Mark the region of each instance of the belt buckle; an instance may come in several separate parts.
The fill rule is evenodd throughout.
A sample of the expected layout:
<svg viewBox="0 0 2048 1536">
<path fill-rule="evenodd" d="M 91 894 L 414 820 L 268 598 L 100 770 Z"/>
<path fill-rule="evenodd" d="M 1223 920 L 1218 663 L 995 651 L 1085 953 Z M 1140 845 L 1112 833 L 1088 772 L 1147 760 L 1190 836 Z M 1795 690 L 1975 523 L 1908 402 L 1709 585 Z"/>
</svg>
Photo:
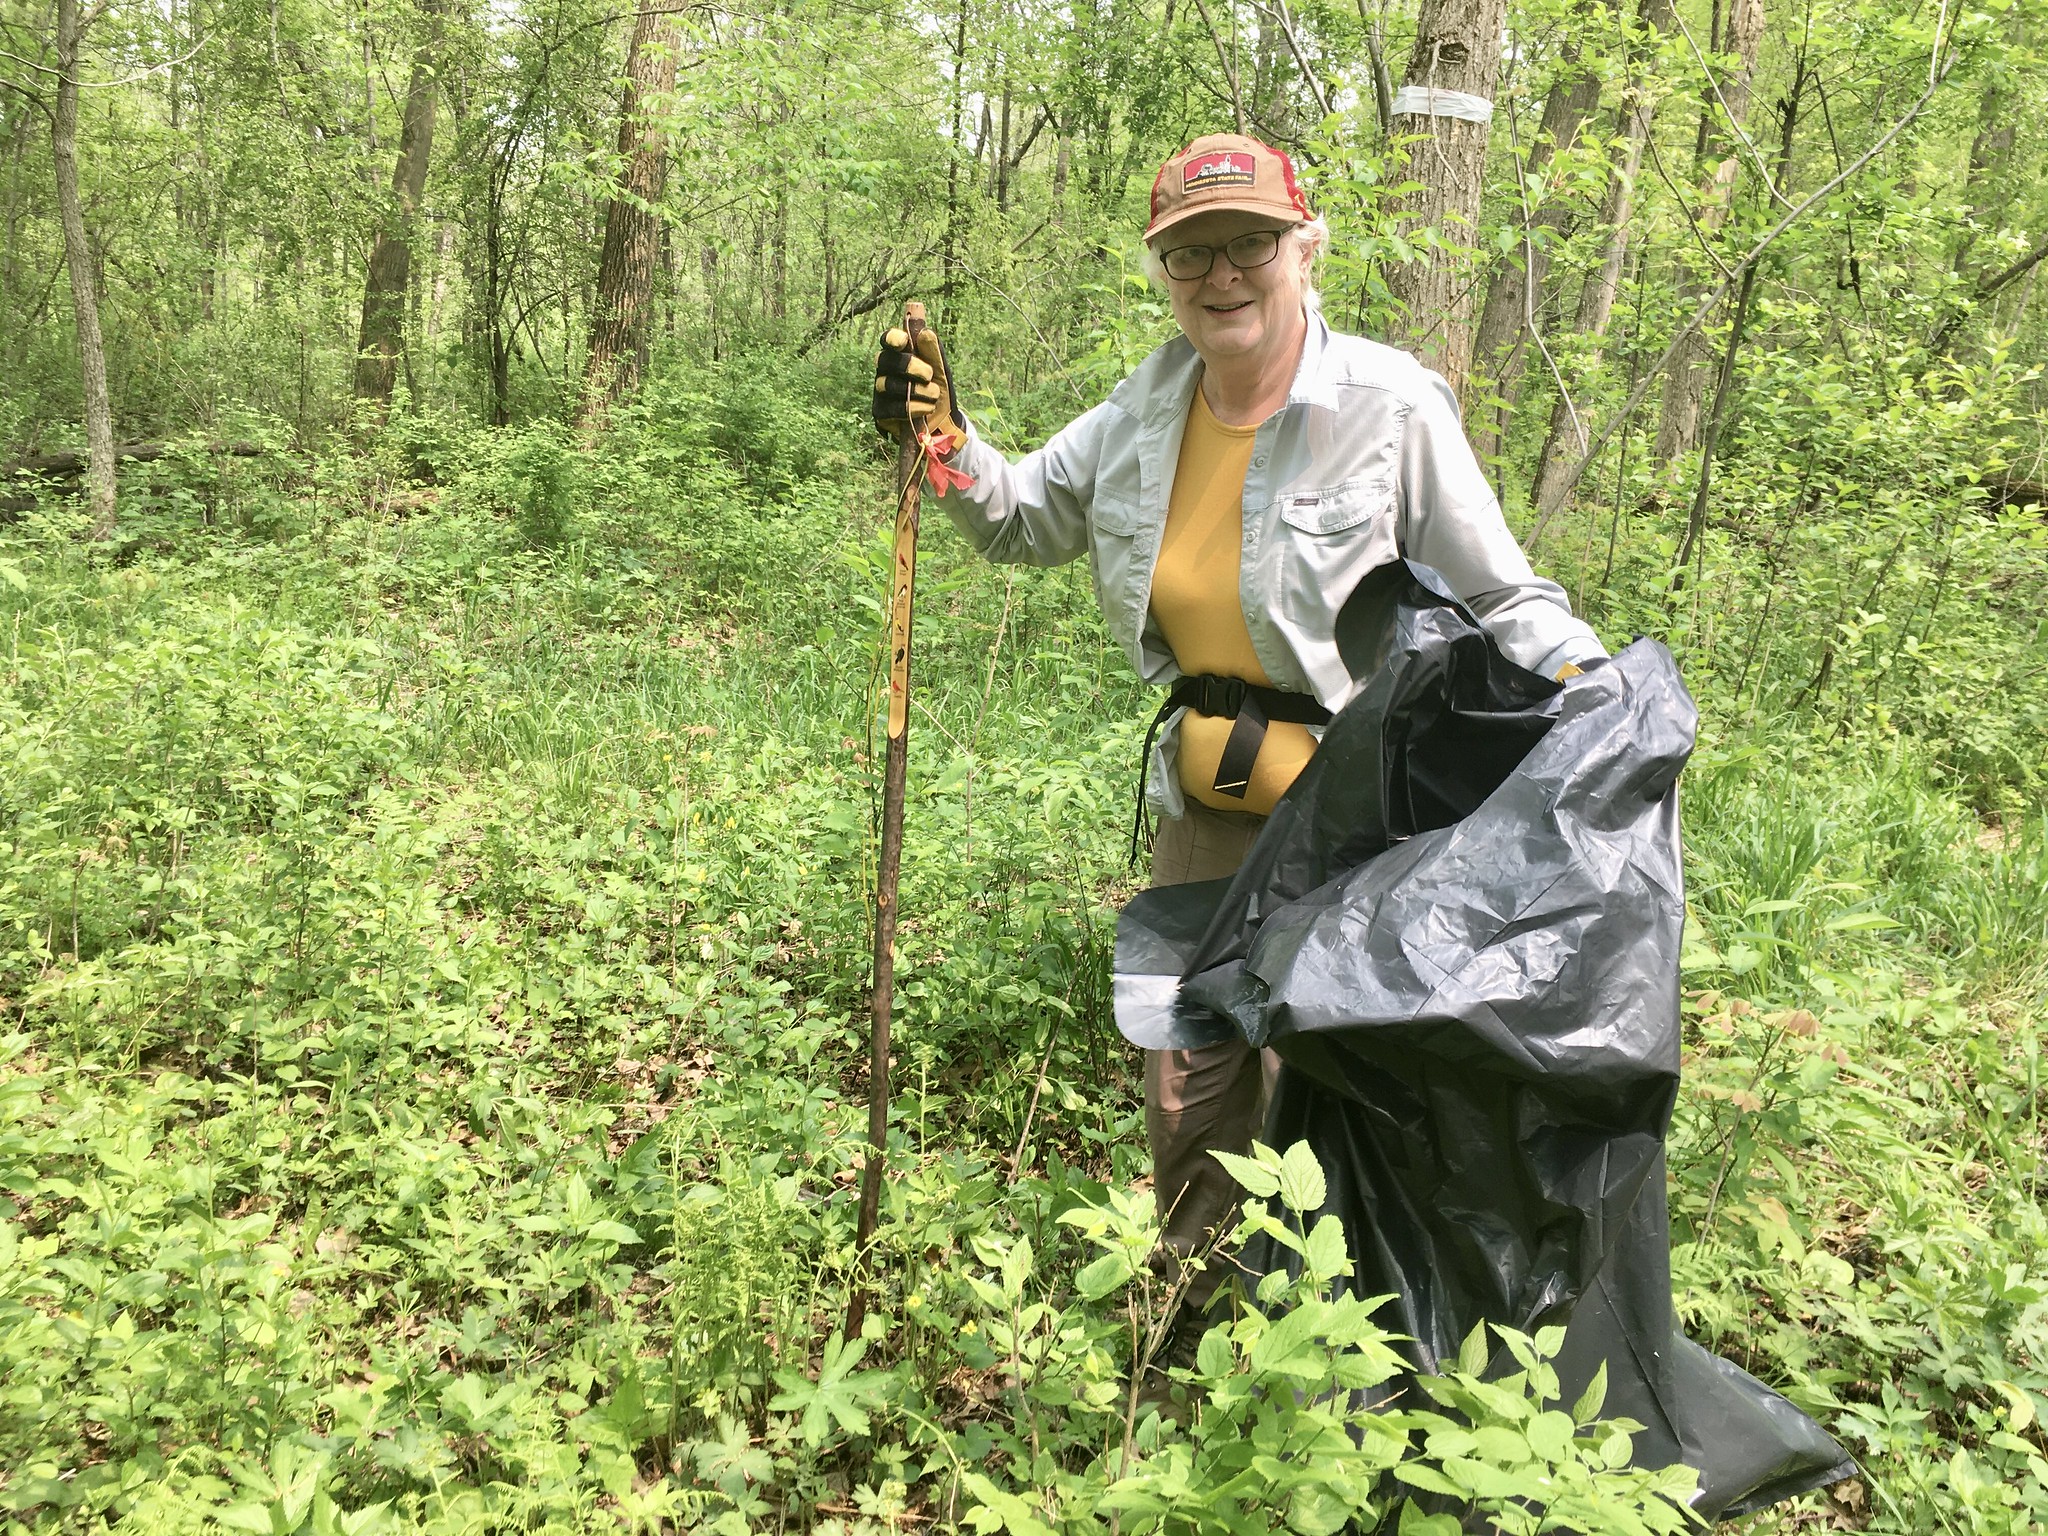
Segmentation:
<svg viewBox="0 0 2048 1536">
<path fill-rule="evenodd" d="M 1242 712 L 1248 684 L 1240 678 L 1204 675 L 1195 706 L 1198 713 L 1211 717 L 1234 718 Z"/>
</svg>

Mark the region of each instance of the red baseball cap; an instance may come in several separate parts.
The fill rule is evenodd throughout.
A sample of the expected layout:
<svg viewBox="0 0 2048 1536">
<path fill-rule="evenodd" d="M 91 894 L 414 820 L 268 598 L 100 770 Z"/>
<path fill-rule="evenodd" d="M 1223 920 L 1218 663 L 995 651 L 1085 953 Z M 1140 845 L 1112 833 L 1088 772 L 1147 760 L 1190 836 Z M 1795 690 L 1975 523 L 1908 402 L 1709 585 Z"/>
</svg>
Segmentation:
<svg viewBox="0 0 2048 1536">
<path fill-rule="evenodd" d="M 1312 218 L 1288 155 L 1262 142 L 1239 134 L 1216 134 L 1198 138 L 1163 162 L 1151 191 L 1150 220 L 1142 236 L 1147 242 L 1177 224 L 1204 212 L 1223 209 L 1265 214 L 1294 223 Z"/>
</svg>

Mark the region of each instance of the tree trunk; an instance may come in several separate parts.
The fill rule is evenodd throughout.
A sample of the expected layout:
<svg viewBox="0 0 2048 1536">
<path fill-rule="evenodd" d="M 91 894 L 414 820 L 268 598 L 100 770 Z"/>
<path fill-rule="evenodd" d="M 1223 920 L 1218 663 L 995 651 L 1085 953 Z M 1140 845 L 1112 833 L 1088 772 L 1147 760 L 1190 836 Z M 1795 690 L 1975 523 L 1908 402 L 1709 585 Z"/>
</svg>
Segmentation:
<svg viewBox="0 0 2048 1536">
<path fill-rule="evenodd" d="M 950 86 L 950 132 L 947 145 L 946 208 L 941 264 L 940 321 L 950 324 L 953 318 L 952 302 L 957 291 L 961 256 L 961 153 L 964 128 L 964 72 L 968 15 L 967 0 L 958 0 Z"/>
<path fill-rule="evenodd" d="M 1529 236 L 1522 249 L 1501 260 L 1493 274 L 1477 331 L 1474 350 L 1475 370 L 1465 413 L 1482 460 L 1498 456 L 1528 360 L 1527 317 L 1542 305 L 1549 260 L 1548 242 L 1563 232 L 1572 206 L 1566 198 L 1553 192 L 1543 195 L 1529 219 Z M 1581 66 L 1578 47 L 1568 44 L 1563 71 L 1548 92 L 1536 141 L 1529 147 L 1523 180 L 1539 180 L 1560 151 L 1568 151 L 1600 101 L 1599 76 Z"/>
<path fill-rule="evenodd" d="M 2017 137 L 2014 104 L 2003 73 L 1995 68 L 1988 73 L 1980 98 L 1978 127 L 1971 143 L 1963 197 L 1969 216 L 1953 260 L 1956 274 L 1965 275 L 1970 253 L 1979 235 L 1994 231 L 2013 190 L 2011 176 L 2003 174 Z M 2013 24 L 2017 30 L 2020 21 L 2016 12 Z"/>
<path fill-rule="evenodd" d="M 1700 186 L 1700 206 L 1694 221 L 1701 241 L 1713 242 L 1729 219 L 1741 161 L 1731 138 L 1747 117 L 1752 79 L 1765 22 L 1763 0 L 1732 0 L 1725 33 L 1716 51 L 1737 56 L 1737 68 L 1707 95 L 1701 111 L 1708 164 Z M 1668 464 L 1698 445 L 1703 399 L 1714 368 L 1713 326 L 1701 326 L 1675 357 L 1666 379 L 1655 454 L 1658 464 Z M 1676 313 L 1690 313 L 1714 286 L 1711 272 L 1697 271 L 1682 287 Z"/>
<path fill-rule="evenodd" d="M 116 463 L 112 416 L 97 296 L 96 275 L 83 214 L 77 159 L 80 66 L 84 33 L 99 16 L 100 6 L 81 16 L 77 0 L 57 0 L 56 55 L 57 84 L 52 124 L 53 169 L 74 312 L 88 450 L 87 493 L 92 522 L 89 536 L 97 541 L 111 536 L 116 519 Z"/>
<path fill-rule="evenodd" d="M 402 358 L 411 264 L 410 238 L 429 168 L 438 100 L 436 57 L 439 43 L 438 5 L 429 0 L 422 6 L 428 31 L 413 56 L 385 222 L 373 246 L 365 280 L 354 384 L 355 396 L 388 406 Z"/>
<path fill-rule="evenodd" d="M 770 312 L 775 321 L 786 319 L 788 280 L 788 183 L 785 177 L 777 182 L 775 193 L 770 260 Z"/>
<path fill-rule="evenodd" d="M 1607 233 L 1600 264 L 1588 277 L 1578 299 L 1572 334 L 1595 341 L 1595 349 L 1580 358 L 1576 372 L 1583 377 L 1598 360 L 1598 342 L 1607 335 L 1630 242 L 1630 224 L 1634 187 L 1655 112 L 1642 74 L 1638 73 L 1621 107 L 1621 133 L 1612 153 L 1610 176 L 1599 224 Z M 1546 438 L 1538 460 L 1533 501 L 1538 508 L 1548 507 L 1558 496 L 1574 455 L 1585 447 L 1573 429 L 1572 409 L 1562 393 L 1554 404 Z M 1648 47 L 1670 24 L 1673 0 L 1645 0 L 1638 14 L 1651 31 Z M 1651 66 L 1644 60 L 1639 67 L 1646 72 Z M 1573 446 L 1565 446 L 1569 434 Z"/>
<path fill-rule="evenodd" d="M 680 30 L 676 16 L 642 10 L 636 22 L 628 56 L 619 127 L 620 191 L 607 205 L 596 292 L 591 310 L 580 426 L 591 433 L 604 427 L 611 408 L 634 391 L 647 361 L 655 273 L 660 251 L 660 220 L 655 210 L 664 193 L 666 168 L 666 136 L 652 102 L 673 95 Z"/>
<path fill-rule="evenodd" d="M 1473 443 L 1484 460 L 1498 456 L 1528 361 L 1528 316 L 1541 307 L 1550 263 L 1550 241 L 1562 232 L 1572 212 L 1568 201 L 1550 192 L 1530 214 L 1530 236 L 1523 251 L 1510 254 L 1495 268 L 1473 347 L 1475 371 L 1463 419 L 1473 425 Z M 1561 149 L 1567 151 L 1599 104 L 1599 76 L 1579 67 L 1579 48 L 1568 47 L 1566 73 L 1553 83 L 1542 105 L 1542 119 L 1524 169 L 1524 180 L 1538 180 Z"/>
<path fill-rule="evenodd" d="M 1683 587 L 1686 569 L 1699 547 L 1709 507 L 1715 453 L 1728 424 L 1733 398 L 1737 356 L 1745 334 L 1756 280 L 1762 264 L 1758 261 L 1745 269 L 1732 317 L 1728 341 L 1719 364 L 1711 419 L 1707 422 L 1701 447 L 1699 471 L 1685 535 L 1674 563 L 1671 590 L 1675 593 Z M 1807 58 L 1803 46 L 1795 60 L 1793 79 L 1780 106 L 1781 139 L 1774 179 L 1788 195 L 1797 124 L 1807 75 Z"/>
<path fill-rule="evenodd" d="M 1425 111 L 1396 111 L 1394 134 L 1427 136 L 1411 148 L 1407 172 L 1423 186 L 1400 203 L 1405 234 L 1433 228 L 1448 249 L 1432 244 L 1387 271 L 1388 288 L 1407 313 L 1410 342 L 1420 359 L 1444 375 L 1454 390 L 1463 390 L 1470 367 L 1476 306 L 1469 262 L 1454 247 L 1471 244 L 1477 229 L 1489 124 Z M 1501 56 L 1506 0 L 1424 0 L 1415 47 L 1403 87 L 1459 92 L 1491 100 Z"/>
<path fill-rule="evenodd" d="M 992 172 L 992 191 L 998 212 L 1007 212 L 1011 166 L 1012 93 L 1006 81 L 1001 97 L 1000 123 Z"/>
<path fill-rule="evenodd" d="M 722 360 L 720 341 L 720 306 L 718 256 L 715 246 L 707 241 L 700 246 L 700 272 L 705 292 L 705 321 L 708 334 L 711 360 L 715 363 Z"/>
</svg>

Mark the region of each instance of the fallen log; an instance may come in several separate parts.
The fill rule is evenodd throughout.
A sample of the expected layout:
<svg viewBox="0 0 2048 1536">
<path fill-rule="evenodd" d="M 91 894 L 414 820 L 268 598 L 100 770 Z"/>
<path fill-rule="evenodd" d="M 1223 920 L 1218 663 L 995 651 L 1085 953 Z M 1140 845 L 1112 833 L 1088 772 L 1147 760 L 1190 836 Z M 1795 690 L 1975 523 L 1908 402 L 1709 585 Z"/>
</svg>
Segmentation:
<svg viewBox="0 0 2048 1536">
<path fill-rule="evenodd" d="M 116 458 L 120 461 L 149 462 L 180 454 L 196 453 L 242 457 L 259 457 L 267 451 L 263 445 L 245 440 L 218 440 L 201 444 L 180 444 L 160 442 L 138 442 L 116 445 Z M 0 478 L 21 474 L 60 478 L 79 476 L 87 468 L 87 453 L 83 450 L 61 450 L 22 458 L 0 470 Z"/>
</svg>

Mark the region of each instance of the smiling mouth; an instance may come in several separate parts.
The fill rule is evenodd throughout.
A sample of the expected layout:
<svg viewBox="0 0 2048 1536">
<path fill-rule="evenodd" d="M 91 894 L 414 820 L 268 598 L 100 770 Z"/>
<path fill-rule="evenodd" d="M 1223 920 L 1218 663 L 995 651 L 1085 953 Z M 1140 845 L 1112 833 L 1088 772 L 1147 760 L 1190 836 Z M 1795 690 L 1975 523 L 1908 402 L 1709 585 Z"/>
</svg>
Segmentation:
<svg viewBox="0 0 2048 1536">
<path fill-rule="evenodd" d="M 1237 312 L 1250 307 L 1251 301 L 1247 300 L 1232 304 L 1204 306 L 1208 312 L 1216 314 L 1228 314 Z"/>
</svg>

